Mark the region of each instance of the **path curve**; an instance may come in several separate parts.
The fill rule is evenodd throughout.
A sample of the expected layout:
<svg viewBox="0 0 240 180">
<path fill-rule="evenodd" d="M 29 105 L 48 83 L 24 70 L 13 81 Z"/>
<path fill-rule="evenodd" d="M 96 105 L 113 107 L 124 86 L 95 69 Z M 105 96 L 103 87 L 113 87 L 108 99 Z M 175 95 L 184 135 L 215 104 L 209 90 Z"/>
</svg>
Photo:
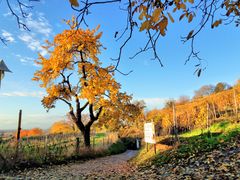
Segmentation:
<svg viewBox="0 0 240 180">
<path fill-rule="evenodd" d="M 5 177 L 6 178 L 27 179 L 45 179 L 43 180 L 50 179 L 124 179 L 132 173 L 134 172 L 135 168 L 128 163 L 128 160 L 135 156 L 137 153 L 137 151 L 129 150 L 124 153 L 116 155 L 108 156 L 87 161 L 83 162 L 78 162 L 61 165 L 58 165 L 45 168 L 36 168 L 31 170 L 27 169 L 22 172 L 9 173 L 4 175 L 0 175 L 0 179 Z"/>
</svg>

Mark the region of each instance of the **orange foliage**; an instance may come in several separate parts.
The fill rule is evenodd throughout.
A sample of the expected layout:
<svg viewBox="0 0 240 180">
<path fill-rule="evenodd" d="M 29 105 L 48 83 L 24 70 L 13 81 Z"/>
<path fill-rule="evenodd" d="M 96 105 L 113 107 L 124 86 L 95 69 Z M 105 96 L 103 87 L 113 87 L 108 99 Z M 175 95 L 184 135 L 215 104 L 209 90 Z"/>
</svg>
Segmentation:
<svg viewBox="0 0 240 180">
<path fill-rule="evenodd" d="M 240 86 L 236 85 L 233 89 L 225 90 L 221 92 L 209 95 L 202 98 L 194 99 L 192 101 L 181 104 L 176 104 L 176 118 L 178 126 L 184 128 L 188 129 L 193 128 L 206 128 L 207 124 L 207 114 L 210 120 L 210 121 L 216 119 L 220 116 L 227 116 L 231 115 L 231 116 L 235 114 L 237 107 L 239 110 L 240 94 Z M 156 124 L 156 122 L 161 123 L 161 127 L 166 131 L 173 127 L 173 111 L 171 107 L 169 108 L 161 109 L 159 110 L 155 109 L 147 113 L 146 118 L 149 120 L 153 120 Z M 208 113 L 207 110 L 207 103 L 208 105 Z"/>
<path fill-rule="evenodd" d="M 26 130 L 21 130 L 20 136 L 21 138 L 24 137 L 39 136 L 43 135 L 44 133 L 44 131 L 42 129 L 38 128 L 32 128 L 34 129 Z M 16 135 L 14 136 L 17 136 L 17 132 Z"/>
<path fill-rule="evenodd" d="M 68 123 L 64 121 L 57 121 L 59 122 L 55 122 L 51 127 L 49 131 L 49 133 L 71 133 L 75 132 L 74 127 L 73 125 Z"/>
</svg>

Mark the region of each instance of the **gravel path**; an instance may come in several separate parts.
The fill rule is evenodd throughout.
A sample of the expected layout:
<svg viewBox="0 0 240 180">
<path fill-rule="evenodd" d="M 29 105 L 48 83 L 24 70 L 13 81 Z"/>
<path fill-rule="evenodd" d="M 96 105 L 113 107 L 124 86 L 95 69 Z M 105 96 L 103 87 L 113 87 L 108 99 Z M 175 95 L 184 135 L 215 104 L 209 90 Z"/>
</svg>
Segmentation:
<svg viewBox="0 0 240 180">
<path fill-rule="evenodd" d="M 24 170 L 23 172 L 19 172 L 4 174 L 0 175 L 0 180 L 3 179 L 45 179 L 43 180 L 52 179 L 108 179 L 126 179 L 127 176 L 131 175 L 135 168 L 130 165 L 127 161 L 136 155 L 137 151 L 128 150 L 124 153 L 118 155 L 114 155 L 95 159 L 84 162 L 72 163 L 65 165 L 61 165 L 53 166 L 45 168 L 37 168 L 29 170 Z"/>
</svg>

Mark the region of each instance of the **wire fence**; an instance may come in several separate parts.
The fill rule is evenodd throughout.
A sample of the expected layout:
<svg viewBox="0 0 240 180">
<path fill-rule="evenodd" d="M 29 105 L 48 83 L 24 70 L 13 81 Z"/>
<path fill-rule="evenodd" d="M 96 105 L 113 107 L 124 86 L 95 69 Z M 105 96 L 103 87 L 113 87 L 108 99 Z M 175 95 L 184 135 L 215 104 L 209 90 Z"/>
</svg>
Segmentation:
<svg viewBox="0 0 240 180">
<path fill-rule="evenodd" d="M 39 136 L 27 137 L 21 138 L 18 143 L 14 137 L 6 139 L 0 141 L 0 154 L 1 158 L 7 161 L 11 159 L 15 161 L 35 161 L 40 163 L 55 160 L 63 160 L 70 157 L 77 156 L 84 156 L 90 149 L 85 149 L 83 137 L 80 133 L 73 133 L 69 134 L 51 134 L 43 136 Z M 99 134 L 91 134 L 91 152 L 93 150 L 106 149 L 112 144 L 116 142 L 118 139 L 117 133 L 103 133 Z"/>
</svg>

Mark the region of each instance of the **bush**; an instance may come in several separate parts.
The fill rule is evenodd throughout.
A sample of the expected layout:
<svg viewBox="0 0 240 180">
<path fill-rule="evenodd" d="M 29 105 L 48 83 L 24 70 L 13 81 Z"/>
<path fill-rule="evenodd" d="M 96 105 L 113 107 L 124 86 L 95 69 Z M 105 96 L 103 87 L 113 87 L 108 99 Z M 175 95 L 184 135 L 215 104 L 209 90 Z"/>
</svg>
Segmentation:
<svg viewBox="0 0 240 180">
<path fill-rule="evenodd" d="M 127 149 L 127 148 L 123 142 L 124 141 L 118 140 L 117 142 L 112 144 L 109 148 L 108 151 L 110 155 L 122 153 L 126 151 Z"/>
<path fill-rule="evenodd" d="M 122 138 L 121 139 L 127 149 L 133 150 L 137 150 L 136 143 L 136 138 L 126 137 Z"/>
</svg>

